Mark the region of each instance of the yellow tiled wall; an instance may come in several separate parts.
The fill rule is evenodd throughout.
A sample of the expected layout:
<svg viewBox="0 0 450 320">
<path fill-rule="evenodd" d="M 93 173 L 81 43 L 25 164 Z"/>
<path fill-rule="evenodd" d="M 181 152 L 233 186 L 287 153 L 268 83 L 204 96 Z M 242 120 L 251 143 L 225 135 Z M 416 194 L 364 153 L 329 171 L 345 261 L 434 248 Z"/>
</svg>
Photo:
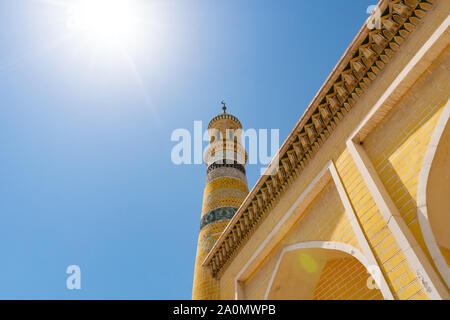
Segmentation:
<svg viewBox="0 0 450 320">
<path fill-rule="evenodd" d="M 423 295 L 423 291 L 414 272 L 411 269 L 405 256 L 377 206 L 359 171 L 351 158 L 350 153 L 346 150 L 336 162 L 336 166 L 353 207 L 370 246 L 373 251 L 381 270 L 386 277 L 388 284 L 393 292 L 395 298 L 404 299 L 410 298 L 417 294 Z"/>
<path fill-rule="evenodd" d="M 313 300 L 382 300 L 383 298 L 379 290 L 374 289 L 370 290 L 367 285 L 369 275 L 366 270 L 366 268 L 356 259 L 351 257 L 349 258 L 339 258 L 330 260 L 325 266 L 320 278 L 317 286 L 314 292 L 314 296 Z"/>
<path fill-rule="evenodd" d="M 236 290 L 235 285 L 236 277 L 282 218 L 330 160 L 334 162 L 344 188 L 362 231 L 363 235 L 381 270 L 391 292 L 395 299 L 428 299 L 426 292 L 393 233 L 388 226 L 354 161 L 346 147 L 346 142 L 384 92 L 439 25 L 447 18 L 450 4 L 440 0 L 428 14 L 423 23 L 402 46 L 396 55 L 349 113 L 345 117 L 284 194 L 225 269 L 220 278 L 221 299 L 234 299 Z M 404 96 L 383 121 L 364 141 L 363 145 L 382 182 L 423 251 L 427 252 L 417 220 L 417 179 L 430 138 L 450 93 L 448 77 L 449 56 L 443 53 Z M 345 242 L 359 249 L 360 245 L 354 236 L 333 182 L 329 183 L 286 234 L 286 235 L 245 280 L 243 284 L 246 299 L 263 299 L 268 284 L 283 247 L 296 242 L 316 240 Z M 351 261 L 340 261 L 343 265 Z"/>
<path fill-rule="evenodd" d="M 315 240 L 344 242 L 356 248 L 355 249 L 360 250 L 358 242 L 351 227 L 339 198 L 337 191 L 333 184 L 329 183 L 292 229 L 258 270 L 245 284 L 245 294 L 247 299 L 263 299 L 265 291 L 282 249 L 286 246 L 299 242 Z"/>
<path fill-rule="evenodd" d="M 417 189 L 419 175 L 431 137 L 442 111 L 450 96 L 450 83 L 448 79 L 449 72 L 447 69 L 450 64 L 450 49 L 446 49 L 415 85 L 402 99 L 391 115 L 368 136 L 363 145 L 371 160 L 381 180 L 404 220 L 424 252 L 430 257 L 421 231 L 417 215 Z"/>
</svg>

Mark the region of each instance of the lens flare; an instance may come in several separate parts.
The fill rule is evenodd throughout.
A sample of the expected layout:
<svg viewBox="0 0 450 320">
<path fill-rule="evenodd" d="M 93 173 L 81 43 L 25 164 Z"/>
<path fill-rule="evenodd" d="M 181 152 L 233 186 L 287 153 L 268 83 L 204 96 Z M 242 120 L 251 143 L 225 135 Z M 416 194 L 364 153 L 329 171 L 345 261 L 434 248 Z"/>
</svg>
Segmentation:
<svg viewBox="0 0 450 320">
<path fill-rule="evenodd" d="M 314 258 L 307 254 L 303 253 L 302 252 L 299 256 L 299 260 L 303 269 L 309 273 L 313 273 L 317 272 L 318 269 L 318 265 Z"/>
<path fill-rule="evenodd" d="M 96 43 L 120 45 L 125 45 L 131 40 L 136 37 L 138 31 L 137 20 L 137 13 L 132 1 L 128 0 L 80 0 L 69 7 L 69 11 L 67 25 L 71 31 L 81 34 L 88 39 Z"/>
</svg>

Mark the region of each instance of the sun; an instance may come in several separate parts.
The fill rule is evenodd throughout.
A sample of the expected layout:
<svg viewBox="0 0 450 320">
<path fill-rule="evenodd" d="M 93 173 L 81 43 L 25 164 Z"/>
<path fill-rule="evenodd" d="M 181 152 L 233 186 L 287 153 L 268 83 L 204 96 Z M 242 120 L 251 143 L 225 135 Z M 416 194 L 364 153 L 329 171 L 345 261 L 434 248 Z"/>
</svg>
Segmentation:
<svg viewBox="0 0 450 320">
<path fill-rule="evenodd" d="M 69 11 L 67 24 L 69 29 L 73 32 L 96 44 L 103 45 L 125 45 L 136 38 L 138 31 L 138 18 L 137 11 L 132 0 L 77 0 L 69 7 Z"/>
</svg>

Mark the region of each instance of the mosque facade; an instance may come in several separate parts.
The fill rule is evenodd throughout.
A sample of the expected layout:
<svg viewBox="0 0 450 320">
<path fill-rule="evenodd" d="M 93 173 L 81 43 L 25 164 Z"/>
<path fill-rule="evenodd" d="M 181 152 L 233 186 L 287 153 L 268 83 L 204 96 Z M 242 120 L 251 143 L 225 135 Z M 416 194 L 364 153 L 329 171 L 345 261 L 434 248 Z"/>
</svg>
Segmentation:
<svg viewBox="0 0 450 320">
<path fill-rule="evenodd" d="M 239 119 L 225 111 L 212 119 L 209 125 L 211 140 L 206 156 L 207 171 L 194 276 L 193 299 L 313 299 L 317 300 L 416 299 L 449 299 L 450 271 L 450 79 L 450 2 L 446 0 L 381 0 L 372 14 L 365 23 L 300 118 L 279 150 L 276 169 L 261 176 L 249 192 L 245 173 L 246 153 L 237 134 L 242 127 Z"/>
</svg>

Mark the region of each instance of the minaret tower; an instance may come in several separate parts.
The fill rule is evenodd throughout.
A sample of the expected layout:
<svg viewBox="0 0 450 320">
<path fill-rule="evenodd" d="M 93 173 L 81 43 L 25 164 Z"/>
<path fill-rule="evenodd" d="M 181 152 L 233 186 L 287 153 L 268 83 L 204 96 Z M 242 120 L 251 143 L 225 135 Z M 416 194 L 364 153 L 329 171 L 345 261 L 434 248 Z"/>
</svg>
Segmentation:
<svg viewBox="0 0 450 320">
<path fill-rule="evenodd" d="M 241 143 L 242 126 L 239 120 L 234 116 L 226 112 L 226 104 L 222 102 L 224 112 L 212 118 L 208 126 L 208 131 L 210 138 L 210 143 L 205 154 L 205 162 L 207 166 L 207 173 L 204 191 L 199 234 L 195 266 L 192 299 L 198 300 L 219 299 L 220 295 L 219 282 L 213 278 L 210 270 L 201 264 L 249 192 L 245 172 L 245 164 L 247 160 L 247 154 Z"/>
</svg>

